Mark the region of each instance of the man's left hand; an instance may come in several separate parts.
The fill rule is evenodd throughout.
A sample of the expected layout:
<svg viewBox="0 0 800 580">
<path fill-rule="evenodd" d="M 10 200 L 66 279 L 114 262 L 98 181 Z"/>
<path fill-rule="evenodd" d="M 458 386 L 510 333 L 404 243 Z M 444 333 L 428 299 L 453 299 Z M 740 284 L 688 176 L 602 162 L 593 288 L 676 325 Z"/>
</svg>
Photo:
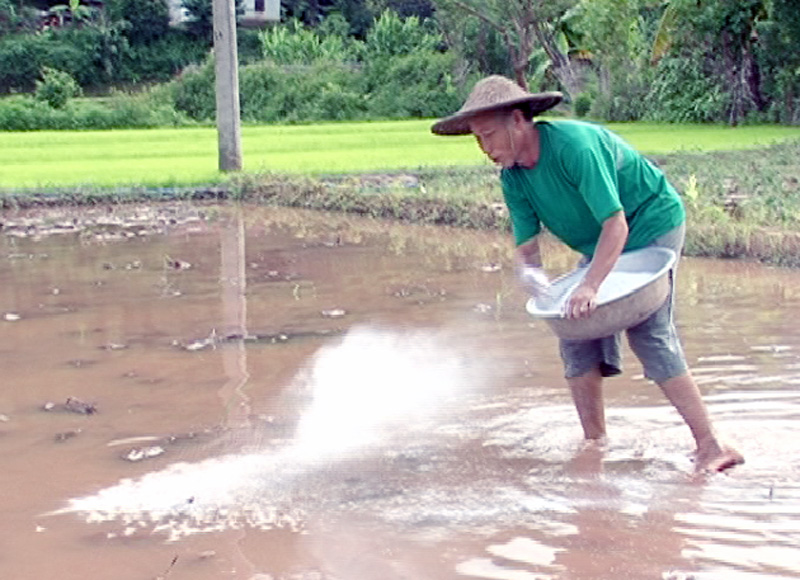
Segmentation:
<svg viewBox="0 0 800 580">
<path fill-rule="evenodd" d="M 596 308 L 596 291 L 588 285 L 580 284 L 572 293 L 567 301 L 566 301 L 563 314 L 567 318 L 573 319 L 588 318 Z"/>
</svg>

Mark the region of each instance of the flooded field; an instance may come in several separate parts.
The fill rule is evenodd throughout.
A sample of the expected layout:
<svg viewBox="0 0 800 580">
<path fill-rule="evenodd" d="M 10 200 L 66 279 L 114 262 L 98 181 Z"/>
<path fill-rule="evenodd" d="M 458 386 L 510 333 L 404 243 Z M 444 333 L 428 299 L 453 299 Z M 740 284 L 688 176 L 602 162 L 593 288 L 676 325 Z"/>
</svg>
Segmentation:
<svg viewBox="0 0 800 580">
<path fill-rule="evenodd" d="M 607 382 L 608 446 L 603 450 L 581 450 L 580 427 L 562 376 L 555 338 L 546 326 L 527 315 L 510 266 L 510 239 L 501 234 L 415 226 L 293 210 L 171 204 L 4 213 L 0 257 L 0 457 L 3 467 L 0 501 L 0 577 L 4 580 L 207 580 L 439 580 L 800 579 L 800 326 L 800 272 L 735 262 L 683 258 L 678 283 L 677 317 L 689 360 L 719 431 L 745 454 L 747 464 L 701 481 L 693 476 L 690 433 L 657 388 L 642 379 L 640 366 L 628 350 L 624 375 Z M 556 247 L 546 263 L 553 274 L 571 269 L 575 257 Z"/>
</svg>

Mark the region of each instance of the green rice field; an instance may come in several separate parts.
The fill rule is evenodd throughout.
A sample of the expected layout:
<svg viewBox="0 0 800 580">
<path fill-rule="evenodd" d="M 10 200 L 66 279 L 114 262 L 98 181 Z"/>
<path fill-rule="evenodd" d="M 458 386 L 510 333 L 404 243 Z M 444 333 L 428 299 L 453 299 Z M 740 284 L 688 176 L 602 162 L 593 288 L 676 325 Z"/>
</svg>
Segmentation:
<svg viewBox="0 0 800 580">
<path fill-rule="evenodd" d="M 1 189 L 128 185 L 157 186 L 207 184 L 224 181 L 225 177 L 217 171 L 217 133 L 213 127 L 135 130 L 56 132 L 0 133 L 0 185 Z M 287 126 L 247 126 L 242 128 L 243 170 L 248 173 L 271 172 L 309 175 L 412 170 L 441 166 L 479 166 L 488 164 L 470 137 L 441 137 L 430 134 L 430 120 L 346 123 Z M 722 126 L 631 123 L 607 125 L 645 154 L 680 152 L 755 149 L 783 140 L 800 138 L 800 127 L 765 125 L 733 128 Z"/>
</svg>

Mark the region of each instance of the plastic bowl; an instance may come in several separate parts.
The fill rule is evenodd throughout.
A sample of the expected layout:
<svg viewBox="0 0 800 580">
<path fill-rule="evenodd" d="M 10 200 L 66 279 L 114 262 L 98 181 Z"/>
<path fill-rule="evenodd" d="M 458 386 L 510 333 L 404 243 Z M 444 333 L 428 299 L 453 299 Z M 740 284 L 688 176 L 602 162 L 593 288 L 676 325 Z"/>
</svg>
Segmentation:
<svg viewBox="0 0 800 580">
<path fill-rule="evenodd" d="M 553 281 L 547 297 L 529 299 L 525 308 L 531 315 L 545 320 L 559 338 L 588 340 L 609 336 L 643 322 L 663 304 L 669 294 L 669 272 L 678 257 L 673 250 L 661 247 L 649 247 L 638 250 L 623 253 L 597 292 L 597 309 L 588 318 L 569 319 L 562 316 L 563 306 L 573 290 L 585 276 L 588 266 L 581 267 Z"/>
</svg>

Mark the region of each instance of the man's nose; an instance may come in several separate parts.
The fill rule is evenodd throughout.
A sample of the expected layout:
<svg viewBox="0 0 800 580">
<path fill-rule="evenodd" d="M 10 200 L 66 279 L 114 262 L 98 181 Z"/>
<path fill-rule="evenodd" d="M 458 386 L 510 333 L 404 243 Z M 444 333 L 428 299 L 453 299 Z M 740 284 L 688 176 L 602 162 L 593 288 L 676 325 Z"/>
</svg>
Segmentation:
<svg viewBox="0 0 800 580">
<path fill-rule="evenodd" d="M 490 152 L 488 147 L 485 143 L 480 137 L 476 137 L 479 147 L 484 154 L 491 157 Z"/>
</svg>

